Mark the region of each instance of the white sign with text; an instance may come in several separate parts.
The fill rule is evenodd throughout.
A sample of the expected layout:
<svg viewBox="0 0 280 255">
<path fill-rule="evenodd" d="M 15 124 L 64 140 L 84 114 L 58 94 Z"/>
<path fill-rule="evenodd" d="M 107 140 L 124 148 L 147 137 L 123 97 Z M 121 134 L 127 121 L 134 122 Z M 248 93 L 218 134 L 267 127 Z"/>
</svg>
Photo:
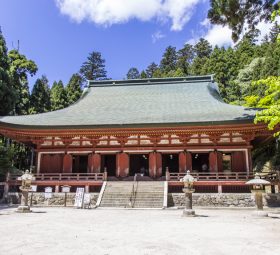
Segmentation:
<svg viewBox="0 0 280 255">
<path fill-rule="evenodd" d="M 84 192 L 84 188 L 77 188 L 75 197 L 75 201 L 74 206 L 80 208 L 81 208 L 83 204 Z"/>
</svg>

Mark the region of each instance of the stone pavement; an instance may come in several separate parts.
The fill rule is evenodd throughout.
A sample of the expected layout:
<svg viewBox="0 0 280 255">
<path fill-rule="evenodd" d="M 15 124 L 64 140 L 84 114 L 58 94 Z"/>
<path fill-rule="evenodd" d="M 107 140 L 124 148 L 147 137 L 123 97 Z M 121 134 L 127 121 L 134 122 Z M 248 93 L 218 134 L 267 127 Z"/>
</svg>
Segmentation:
<svg viewBox="0 0 280 255">
<path fill-rule="evenodd" d="M 1 245 L 0 254 L 7 255 L 54 255 L 58 254 L 63 255 L 94 255 L 135 254 L 148 255 L 152 254 L 169 255 L 179 254 L 190 255 L 220 255 L 243 255 L 259 254 L 268 255 L 280 254 L 280 218 L 255 218 L 251 216 L 253 210 L 200 209 L 196 210 L 198 217 L 190 218 L 181 217 L 183 210 L 145 210 L 99 209 L 86 210 L 70 208 L 33 208 L 34 212 L 29 214 L 21 214 L 15 213 L 15 208 L 2 208 L 0 210 L 0 225 Z"/>
</svg>

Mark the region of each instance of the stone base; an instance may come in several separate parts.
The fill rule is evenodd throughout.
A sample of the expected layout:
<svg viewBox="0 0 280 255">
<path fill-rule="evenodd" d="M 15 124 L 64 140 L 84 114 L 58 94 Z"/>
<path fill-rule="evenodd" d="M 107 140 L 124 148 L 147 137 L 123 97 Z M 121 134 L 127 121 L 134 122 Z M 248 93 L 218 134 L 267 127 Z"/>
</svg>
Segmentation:
<svg viewBox="0 0 280 255">
<path fill-rule="evenodd" d="M 16 212 L 21 213 L 29 213 L 33 211 L 31 211 L 29 206 L 24 206 L 22 205 L 18 207 L 16 211 Z"/>
<path fill-rule="evenodd" d="M 195 211 L 191 209 L 184 209 L 183 211 L 183 215 L 181 216 L 186 217 L 194 217 L 195 215 Z"/>
<path fill-rule="evenodd" d="M 257 210 L 255 211 L 254 211 L 252 215 L 256 217 L 268 217 L 268 213 L 262 210 Z"/>
</svg>

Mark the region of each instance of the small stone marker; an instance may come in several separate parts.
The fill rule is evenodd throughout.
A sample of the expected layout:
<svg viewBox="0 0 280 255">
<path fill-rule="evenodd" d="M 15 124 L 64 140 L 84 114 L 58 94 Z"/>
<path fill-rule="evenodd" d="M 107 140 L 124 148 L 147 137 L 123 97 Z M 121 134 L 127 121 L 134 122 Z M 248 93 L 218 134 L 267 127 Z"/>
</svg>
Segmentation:
<svg viewBox="0 0 280 255">
<path fill-rule="evenodd" d="M 77 188 L 75 197 L 75 201 L 74 206 L 78 208 L 82 208 L 83 204 L 84 192 L 84 188 Z"/>
</svg>

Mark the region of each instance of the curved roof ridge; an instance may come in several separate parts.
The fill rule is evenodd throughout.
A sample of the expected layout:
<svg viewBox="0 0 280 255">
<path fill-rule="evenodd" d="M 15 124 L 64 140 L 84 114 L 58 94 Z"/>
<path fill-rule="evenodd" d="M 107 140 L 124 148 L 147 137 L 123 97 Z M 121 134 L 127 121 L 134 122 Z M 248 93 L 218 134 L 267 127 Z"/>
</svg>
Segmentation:
<svg viewBox="0 0 280 255">
<path fill-rule="evenodd" d="M 138 85 L 142 85 L 163 84 L 169 84 L 170 82 L 175 83 L 186 83 L 203 82 L 205 81 L 212 82 L 214 81 L 212 73 L 211 75 L 192 76 L 178 77 L 157 78 L 134 79 L 114 80 L 88 80 L 88 86 L 90 87 L 111 86 L 121 86 Z"/>
</svg>

